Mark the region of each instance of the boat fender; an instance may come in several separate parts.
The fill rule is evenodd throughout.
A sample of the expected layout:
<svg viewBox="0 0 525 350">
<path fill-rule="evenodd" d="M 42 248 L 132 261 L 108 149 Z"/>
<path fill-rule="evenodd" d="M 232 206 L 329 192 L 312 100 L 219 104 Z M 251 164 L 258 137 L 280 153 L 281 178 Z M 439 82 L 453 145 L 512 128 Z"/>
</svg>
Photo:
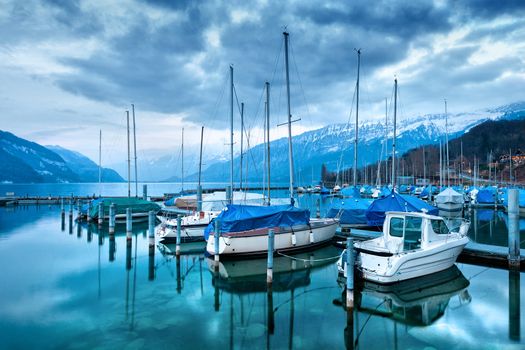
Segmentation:
<svg viewBox="0 0 525 350">
<path fill-rule="evenodd" d="M 314 234 L 311 230 L 310 232 L 310 243 L 315 243 L 315 239 Z"/>
<path fill-rule="evenodd" d="M 293 228 L 292 230 L 291 241 L 293 246 L 296 246 L 297 242 L 297 240 L 294 230 L 293 232 Z"/>
</svg>

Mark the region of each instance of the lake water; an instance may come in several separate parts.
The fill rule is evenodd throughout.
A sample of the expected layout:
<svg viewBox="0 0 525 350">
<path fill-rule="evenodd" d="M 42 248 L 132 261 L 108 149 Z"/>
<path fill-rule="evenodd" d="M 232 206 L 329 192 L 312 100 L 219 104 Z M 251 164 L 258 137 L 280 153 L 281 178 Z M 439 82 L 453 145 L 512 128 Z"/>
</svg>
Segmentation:
<svg viewBox="0 0 525 350">
<path fill-rule="evenodd" d="M 198 250 L 177 260 L 169 251 L 173 246 L 156 245 L 150 255 L 146 226 L 135 225 L 131 245 L 127 244 L 123 228 L 118 226 L 114 239 L 109 238 L 106 227 L 99 231 L 95 225 L 69 224 L 67 215 L 63 226 L 57 206 L 0 207 L 0 273 L 2 280 L 0 291 L 0 343 L 4 349 L 36 348 L 97 349 L 149 349 L 153 348 L 210 349 L 341 349 L 352 346 L 363 349 L 522 349 L 525 345 L 525 302 L 520 299 L 525 286 L 523 273 L 463 264 L 441 276 L 439 287 L 423 281 L 382 289 L 372 285 L 361 286 L 357 292 L 353 328 L 347 326 L 347 315 L 341 304 L 343 288 L 338 279 L 335 261 L 325 259 L 338 256 L 340 250 L 332 246 L 299 255 L 296 261 L 283 256 L 275 259 L 275 280 L 271 294 L 267 293 L 265 281 L 265 260 L 223 261 L 218 274 L 213 273 L 206 258 Z M 478 218 L 476 235 L 480 237 L 506 237 L 498 212 Z"/>
</svg>

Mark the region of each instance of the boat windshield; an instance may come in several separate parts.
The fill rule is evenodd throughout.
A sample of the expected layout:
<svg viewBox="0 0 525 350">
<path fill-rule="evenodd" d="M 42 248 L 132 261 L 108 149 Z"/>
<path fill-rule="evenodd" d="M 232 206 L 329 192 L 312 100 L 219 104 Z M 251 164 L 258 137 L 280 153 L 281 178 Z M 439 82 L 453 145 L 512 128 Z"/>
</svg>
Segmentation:
<svg viewBox="0 0 525 350">
<path fill-rule="evenodd" d="M 403 238 L 403 249 L 404 251 L 417 249 L 421 247 L 421 232 L 422 218 L 408 216 L 404 218 L 391 218 L 390 223 L 390 228 L 389 232 L 391 236 L 396 237 Z"/>
<path fill-rule="evenodd" d="M 450 234 L 450 231 L 448 227 L 444 221 L 442 220 L 431 220 L 431 224 L 434 232 L 438 234 Z"/>
</svg>

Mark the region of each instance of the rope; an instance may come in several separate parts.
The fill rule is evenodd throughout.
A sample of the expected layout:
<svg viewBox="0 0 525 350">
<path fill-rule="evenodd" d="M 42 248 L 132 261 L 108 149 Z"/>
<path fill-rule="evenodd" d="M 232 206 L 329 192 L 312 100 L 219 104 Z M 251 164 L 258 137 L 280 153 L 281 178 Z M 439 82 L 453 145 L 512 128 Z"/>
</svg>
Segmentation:
<svg viewBox="0 0 525 350">
<path fill-rule="evenodd" d="M 276 251 L 277 254 L 291 259 L 294 260 L 306 262 L 316 262 L 329 261 L 339 259 L 340 255 L 335 256 L 327 258 L 319 259 L 304 259 L 291 256 L 284 254 L 278 251 Z"/>
</svg>

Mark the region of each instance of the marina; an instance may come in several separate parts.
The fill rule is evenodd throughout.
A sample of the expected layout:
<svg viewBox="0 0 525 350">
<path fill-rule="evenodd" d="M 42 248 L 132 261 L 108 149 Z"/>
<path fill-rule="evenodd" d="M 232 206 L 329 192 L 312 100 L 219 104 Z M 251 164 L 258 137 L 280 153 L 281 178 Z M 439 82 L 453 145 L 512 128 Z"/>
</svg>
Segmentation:
<svg viewBox="0 0 525 350">
<path fill-rule="evenodd" d="M 502 211 L 494 211 L 489 215 L 480 209 L 472 209 L 468 236 L 471 240 L 459 258 L 453 270 L 427 276 L 424 283 L 416 279 L 382 287 L 355 278 L 353 321 L 350 325 L 344 304 L 345 285 L 338 273 L 336 262 L 343 249 L 334 244 L 299 254 L 276 254 L 273 260 L 272 284 L 268 284 L 267 258 L 243 260 L 221 259 L 218 263 L 204 254 L 205 242 L 184 243 L 178 252 L 176 243 L 162 243 L 151 237 L 149 223 L 133 223 L 130 233 L 125 225 L 116 225 L 114 234 L 110 234 L 107 222 L 102 224 L 61 220 L 60 205 L 20 205 L 0 208 L 0 258 L 9 288 L 2 290 L 2 330 L 0 340 L 9 347 L 36 346 L 43 348 L 65 347 L 72 348 L 119 347 L 138 348 L 164 345 L 198 347 L 208 346 L 239 348 L 364 348 L 368 346 L 403 347 L 446 346 L 459 349 L 476 349 L 482 341 L 489 348 L 522 348 L 525 329 L 524 309 L 521 294 L 525 283 L 521 271 L 509 268 L 505 255 L 508 251 L 508 215 Z M 320 195 L 313 194 L 298 198 L 298 203 L 315 212 L 318 201 L 322 215 L 328 210 L 330 198 L 323 205 Z M 483 264 L 478 255 L 469 260 L 476 248 L 506 261 L 499 264 L 490 259 Z M 177 329 L 192 329 L 196 323 L 206 331 L 197 337 L 193 331 L 177 332 Z M 377 233 L 355 229 L 356 240 Z M 41 335 L 34 339 L 23 339 L 17 335 L 28 332 Z M 22 263 L 29 255 L 40 262 L 37 266 Z M 520 242 L 522 256 L 525 244 Z M 492 315 L 490 319 L 484 317 L 485 312 Z"/>
</svg>

